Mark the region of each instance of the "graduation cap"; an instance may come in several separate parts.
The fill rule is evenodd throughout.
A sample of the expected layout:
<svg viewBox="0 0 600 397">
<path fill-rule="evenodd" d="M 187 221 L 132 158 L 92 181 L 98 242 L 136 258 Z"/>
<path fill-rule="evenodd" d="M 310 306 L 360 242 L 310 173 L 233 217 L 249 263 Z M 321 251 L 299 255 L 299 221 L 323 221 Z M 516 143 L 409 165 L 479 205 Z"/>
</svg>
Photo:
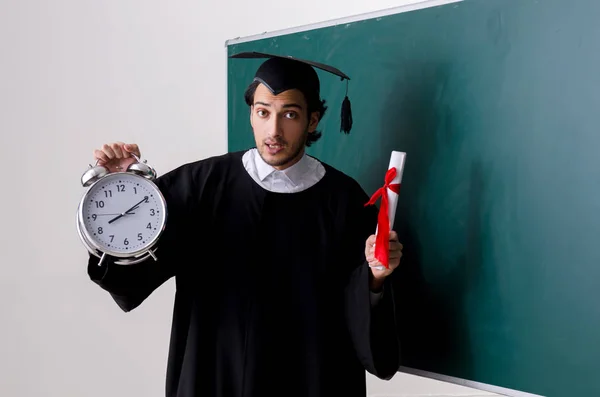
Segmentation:
<svg viewBox="0 0 600 397">
<path fill-rule="evenodd" d="M 287 90 L 294 89 L 300 90 L 308 99 L 315 96 L 320 100 L 320 84 L 318 76 L 314 68 L 320 69 L 340 77 L 342 82 L 351 78 L 338 69 L 334 67 L 320 63 L 288 56 L 277 55 L 258 52 L 244 52 L 232 55 L 229 58 L 268 58 L 258 69 L 253 80 L 264 84 L 275 96 Z M 346 88 L 346 95 L 342 103 L 341 118 L 341 131 L 347 134 L 350 132 L 353 123 L 351 111 L 351 105 L 347 95 L 348 86 Z"/>
</svg>

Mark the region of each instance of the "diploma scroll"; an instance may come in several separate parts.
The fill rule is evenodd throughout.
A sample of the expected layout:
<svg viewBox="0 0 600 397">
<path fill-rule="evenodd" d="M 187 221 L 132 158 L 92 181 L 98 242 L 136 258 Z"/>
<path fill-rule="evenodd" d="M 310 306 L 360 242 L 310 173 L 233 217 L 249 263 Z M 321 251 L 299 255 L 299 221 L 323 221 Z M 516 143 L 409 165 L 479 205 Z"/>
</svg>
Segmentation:
<svg viewBox="0 0 600 397">
<path fill-rule="evenodd" d="M 379 211 L 385 211 L 387 206 L 387 219 L 389 220 L 388 229 L 386 234 L 389 235 L 389 231 L 393 229 L 397 205 L 400 185 L 401 185 L 405 162 L 406 156 L 406 152 L 392 151 L 388 169 L 386 176 L 393 175 L 395 169 L 395 174 L 391 181 L 386 180 L 385 191 L 381 193 L 387 195 L 387 205 L 384 204 L 384 199 L 382 196 L 382 205 Z M 380 231 L 379 222 L 375 233 L 379 238 Z M 375 266 L 374 269 L 383 270 L 385 266 Z M 385 256 L 387 257 L 387 252 Z"/>
</svg>

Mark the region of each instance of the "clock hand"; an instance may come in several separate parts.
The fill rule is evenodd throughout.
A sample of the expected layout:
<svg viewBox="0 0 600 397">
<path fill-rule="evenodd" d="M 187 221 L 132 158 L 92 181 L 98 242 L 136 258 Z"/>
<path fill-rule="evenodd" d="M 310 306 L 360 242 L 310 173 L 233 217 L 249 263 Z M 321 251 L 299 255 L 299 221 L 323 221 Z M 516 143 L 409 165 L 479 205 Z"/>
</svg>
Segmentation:
<svg viewBox="0 0 600 397">
<path fill-rule="evenodd" d="M 122 214 L 114 213 L 107 213 L 105 214 L 93 214 L 93 216 L 98 216 L 96 217 L 103 216 L 118 216 Z M 126 212 L 125 215 L 131 215 L 135 214 L 135 212 Z"/>
<path fill-rule="evenodd" d="M 133 206 L 124 212 L 123 214 L 125 214 L 133 210 L 138 208 L 140 204 L 147 200 L 148 198 L 148 196 L 144 196 L 144 197 L 141 201 L 137 203 Z"/>
<path fill-rule="evenodd" d="M 116 217 L 108 221 L 108 224 L 110 224 L 127 214 L 133 214 L 129 212 L 131 211 L 138 208 L 140 204 L 147 200 L 149 196 L 145 196 L 141 201 L 137 203 L 129 209 L 120 214 Z"/>
<path fill-rule="evenodd" d="M 124 214 L 119 214 L 118 216 L 108 221 L 108 224 L 110 224 L 115 221 L 124 216 Z"/>
</svg>

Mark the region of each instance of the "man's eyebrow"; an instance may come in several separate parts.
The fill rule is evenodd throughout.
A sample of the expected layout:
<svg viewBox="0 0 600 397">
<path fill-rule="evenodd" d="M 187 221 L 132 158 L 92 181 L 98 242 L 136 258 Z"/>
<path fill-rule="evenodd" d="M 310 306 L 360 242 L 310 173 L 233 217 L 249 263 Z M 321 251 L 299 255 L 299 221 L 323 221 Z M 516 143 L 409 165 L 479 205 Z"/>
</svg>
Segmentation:
<svg viewBox="0 0 600 397">
<path fill-rule="evenodd" d="M 304 109 L 303 108 L 300 104 L 294 103 L 283 104 L 283 108 L 296 108 L 300 110 Z M 265 102 L 259 101 L 258 101 L 254 103 L 255 107 L 257 105 L 261 105 L 267 107 L 271 107 L 271 104 Z"/>
<path fill-rule="evenodd" d="M 294 103 L 289 103 L 291 104 L 286 104 L 282 107 L 287 108 L 297 108 L 301 110 L 303 109 L 301 105 Z"/>
</svg>

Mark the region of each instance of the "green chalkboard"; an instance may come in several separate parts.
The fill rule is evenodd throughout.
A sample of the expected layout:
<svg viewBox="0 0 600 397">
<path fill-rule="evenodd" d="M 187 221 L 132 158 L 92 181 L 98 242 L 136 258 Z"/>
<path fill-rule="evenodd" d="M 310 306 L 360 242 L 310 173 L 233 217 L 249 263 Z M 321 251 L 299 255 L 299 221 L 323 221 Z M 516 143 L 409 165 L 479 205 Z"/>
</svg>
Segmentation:
<svg viewBox="0 0 600 397">
<path fill-rule="evenodd" d="M 323 138 L 308 152 L 356 178 L 370 195 L 381 185 L 392 149 L 408 152 L 395 226 L 405 244 L 405 258 L 394 279 L 398 286 L 398 313 L 402 323 L 403 366 L 516 390 L 550 396 L 585 396 L 600 395 L 600 217 L 600 0 L 473 0 L 378 18 L 229 45 L 229 54 L 249 50 L 293 55 L 335 65 L 351 77 L 349 92 L 354 114 L 354 130 L 348 135 L 339 132 L 339 108 L 347 86 L 324 72 L 319 72 L 329 109 L 322 122 Z M 254 146 L 243 94 L 261 60 L 228 60 L 228 144 L 231 151 Z"/>
</svg>

